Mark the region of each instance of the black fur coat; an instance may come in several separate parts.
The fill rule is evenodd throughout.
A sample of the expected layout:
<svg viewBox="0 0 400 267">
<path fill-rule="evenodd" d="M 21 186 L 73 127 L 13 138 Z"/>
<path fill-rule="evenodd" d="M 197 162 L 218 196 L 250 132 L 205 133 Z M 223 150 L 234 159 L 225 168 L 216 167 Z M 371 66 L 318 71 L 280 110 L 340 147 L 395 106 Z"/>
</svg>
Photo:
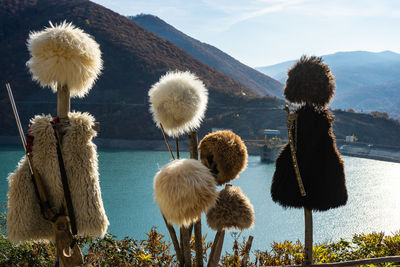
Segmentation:
<svg viewBox="0 0 400 267">
<path fill-rule="evenodd" d="M 297 124 L 297 159 L 300 173 L 306 193 L 305 197 L 301 196 L 294 169 L 291 156 L 290 145 L 286 144 L 281 151 L 276 161 L 276 167 L 272 182 L 271 191 L 272 200 L 285 207 L 305 207 L 312 210 L 322 211 L 341 206 L 346 204 L 348 196 L 346 186 L 343 162 L 336 146 L 335 137 L 332 131 L 333 116 L 326 110 L 319 110 L 309 106 L 304 106 L 295 111 L 298 115 Z M 293 137 L 295 137 L 295 131 L 292 129 Z"/>
</svg>

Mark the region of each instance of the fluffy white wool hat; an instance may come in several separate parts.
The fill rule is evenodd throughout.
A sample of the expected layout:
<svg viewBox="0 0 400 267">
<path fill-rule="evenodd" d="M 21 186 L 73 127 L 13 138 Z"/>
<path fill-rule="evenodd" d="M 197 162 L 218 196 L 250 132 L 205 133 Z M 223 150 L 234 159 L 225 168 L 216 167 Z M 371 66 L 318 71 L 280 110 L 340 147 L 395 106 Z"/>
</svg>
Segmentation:
<svg viewBox="0 0 400 267">
<path fill-rule="evenodd" d="M 207 167 L 197 160 L 191 159 L 179 159 L 171 162 L 166 165 L 158 172 L 154 178 L 154 191 L 155 199 L 162 213 L 168 222 L 174 224 L 187 226 L 196 221 L 200 218 L 202 212 L 206 211 L 215 204 L 218 194 L 216 191 L 216 183 L 214 178 Z"/>
<path fill-rule="evenodd" d="M 171 136 L 176 137 L 182 134 L 186 133 L 199 127 L 204 115 L 207 106 L 208 98 L 208 92 L 203 83 L 197 76 L 189 72 L 173 71 L 175 72 L 169 72 L 162 76 L 158 82 L 153 85 L 149 91 L 150 102 L 151 104 L 150 110 L 157 125 L 159 128 L 161 123 L 164 128 L 166 133 Z"/>
<path fill-rule="evenodd" d="M 103 63 L 101 57 L 101 52 L 98 43 L 94 41 L 92 37 L 70 23 L 64 22 L 55 26 L 50 21 L 50 26 L 39 32 L 31 32 L 28 39 L 27 44 L 31 57 L 27 63 L 26 63 L 30 70 L 33 80 L 38 81 L 42 87 L 49 86 L 55 93 L 57 90 L 57 85 L 67 85 L 69 89 L 71 97 L 83 97 L 89 92 L 102 69 Z"/>
</svg>

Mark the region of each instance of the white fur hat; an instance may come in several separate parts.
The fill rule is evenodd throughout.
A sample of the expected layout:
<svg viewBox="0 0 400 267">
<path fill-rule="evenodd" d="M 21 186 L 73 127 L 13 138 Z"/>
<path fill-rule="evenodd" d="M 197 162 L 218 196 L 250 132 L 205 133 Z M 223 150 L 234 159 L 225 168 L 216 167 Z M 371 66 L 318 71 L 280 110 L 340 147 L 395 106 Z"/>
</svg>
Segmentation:
<svg viewBox="0 0 400 267">
<path fill-rule="evenodd" d="M 42 87 L 49 86 L 55 93 L 57 90 L 57 85 L 67 85 L 69 89 L 71 97 L 83 97 L 89 92 L 102 69 L 102 64 L 101 53 L 98 43 L 94 41 L 92 37 L 70 23 L 64 22 L 55 26 L 50 22 L 50 26 L 39 32 L 31 32 L 28 39 L 27 44 L 31 57 L 26 64 L 29 68 L 33 79 L 39 82 Z"/>
<path fill-rule="evenodd" d="M 161 123 L 164 128 L 166 133 L 171 136 L 176 137 L 182 134 L 186 133 L 199 127 L 207 107 L 208 97 L 208 92 L 201 80 L 193 74 L 189 72 L 173 71 L 175 72 L 169 72 L 162 76 L 158 82 L 153 85 L 149 91 L 149 94 L 151 106 L 150 110 L 157 125 L 159 128 Z"/>
<path fill-rule="evenodd" d="M 161 211 L 169 223 L 187 226 L 196 221 L 200 218 L 202 212 L 206 211 L 215 204 L 218 194 L 216 191 L 216 183 L 214 178 L 209 169 L 200 162 L 193 159 L 179 159 L 171 162 L 166 165 L 158 172 L 154 178 L 154 191 L 155 199 Z"/>
</svg>

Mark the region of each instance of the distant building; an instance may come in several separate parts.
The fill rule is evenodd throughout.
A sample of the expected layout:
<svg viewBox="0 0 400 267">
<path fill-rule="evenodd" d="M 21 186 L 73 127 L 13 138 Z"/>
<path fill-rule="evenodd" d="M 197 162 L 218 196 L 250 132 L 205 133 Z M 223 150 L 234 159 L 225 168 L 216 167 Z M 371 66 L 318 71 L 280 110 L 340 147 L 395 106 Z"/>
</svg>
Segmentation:
<svg viewBox="0 0 400 267">
<path fill-rule="evenodd" d="M 357 141 L 357 140 L 356 136 L 352 135 L 353 136 L 346 136 L 346 137 L 345 141 L 348 142 L 352 143 Z"/>
<path fill-rule="evenodd" d="M 280 135 L 280 131 L 279 130 L 265 129 L 264 131 L 264 135 L 269 136 L 278 136 Z"/>
<path fill-rule="evenodd" d="M 227 130 L 231 131 L 231 129 L 221 128 L 213 128 L 212 127 L 211 132 L 215 132 L 220 131 Z"/>
<path fill-rule="evenodd" d="M 278 130 L 266 129 L 264 131 L 265 144 L 261 147 L 260 154 L 260 158 L 262 162 L 271 163 L 275 161 L 280 150 L 282 146 L 280 138 L 280 131 Z"/>
</svg>

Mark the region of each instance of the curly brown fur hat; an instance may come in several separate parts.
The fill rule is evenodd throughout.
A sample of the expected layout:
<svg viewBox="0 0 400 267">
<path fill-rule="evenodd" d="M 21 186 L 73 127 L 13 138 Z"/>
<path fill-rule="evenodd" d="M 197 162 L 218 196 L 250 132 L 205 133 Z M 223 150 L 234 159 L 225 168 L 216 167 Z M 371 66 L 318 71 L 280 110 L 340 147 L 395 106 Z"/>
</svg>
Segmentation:
<svg viewBox="0 0 400 267">
<path fill-rule="evenodd" d="M 217 231 L 222 230 L 226 230 L 232 228 L 234 228 L 242 231 L 249 228 L 253 226 L 255 221 L 254 209 L 247 196 L 243 193 L 239 187 L 229 185 L 224 189 L 220 191 L 218 198 L 215 205 L 207 213 L 207 223 L 209 227 Z"/>
<path fill-rule="evenodd" d="M 230 181 L 236 178 L 240 172 L 244 170 L 247 164 L 247 149 L 240 137 L 231 131 L 226 130 L 224 131 L 219 131 L 206 135 L 201 141 L 199 145 L 201 162 L 209 168 L 216 178 L 218 186 Z"/>
<path fill-rule="evenodd" d="M 284 94 L 287 100 L 291 102 L 300 104 L 305 103 L 313 104 L 319 107 L 323 107 L 329 104 L 330 100 L 333 98 L 335 87 L 335 79 L 328 66 L 322 62 L 322 58 L 313 56 L 310 57 L 302 56 L 288 72 L 288 76 L 284 90 Z"/>
<path fill-rule="evenodd" d="M 218 195 L 216 191 L 216 183 L 214 178 L 209 169 L 200 162 L 193 159 L 179 159 L 171 162 L 166 165 L 158 172 L 154 178 L 154 197 L 162 213 L 168 222 L 174 224 L 187 226 L 198 220 L 202 212 L 206 211 L 214 205 Z"/>
</svg>

